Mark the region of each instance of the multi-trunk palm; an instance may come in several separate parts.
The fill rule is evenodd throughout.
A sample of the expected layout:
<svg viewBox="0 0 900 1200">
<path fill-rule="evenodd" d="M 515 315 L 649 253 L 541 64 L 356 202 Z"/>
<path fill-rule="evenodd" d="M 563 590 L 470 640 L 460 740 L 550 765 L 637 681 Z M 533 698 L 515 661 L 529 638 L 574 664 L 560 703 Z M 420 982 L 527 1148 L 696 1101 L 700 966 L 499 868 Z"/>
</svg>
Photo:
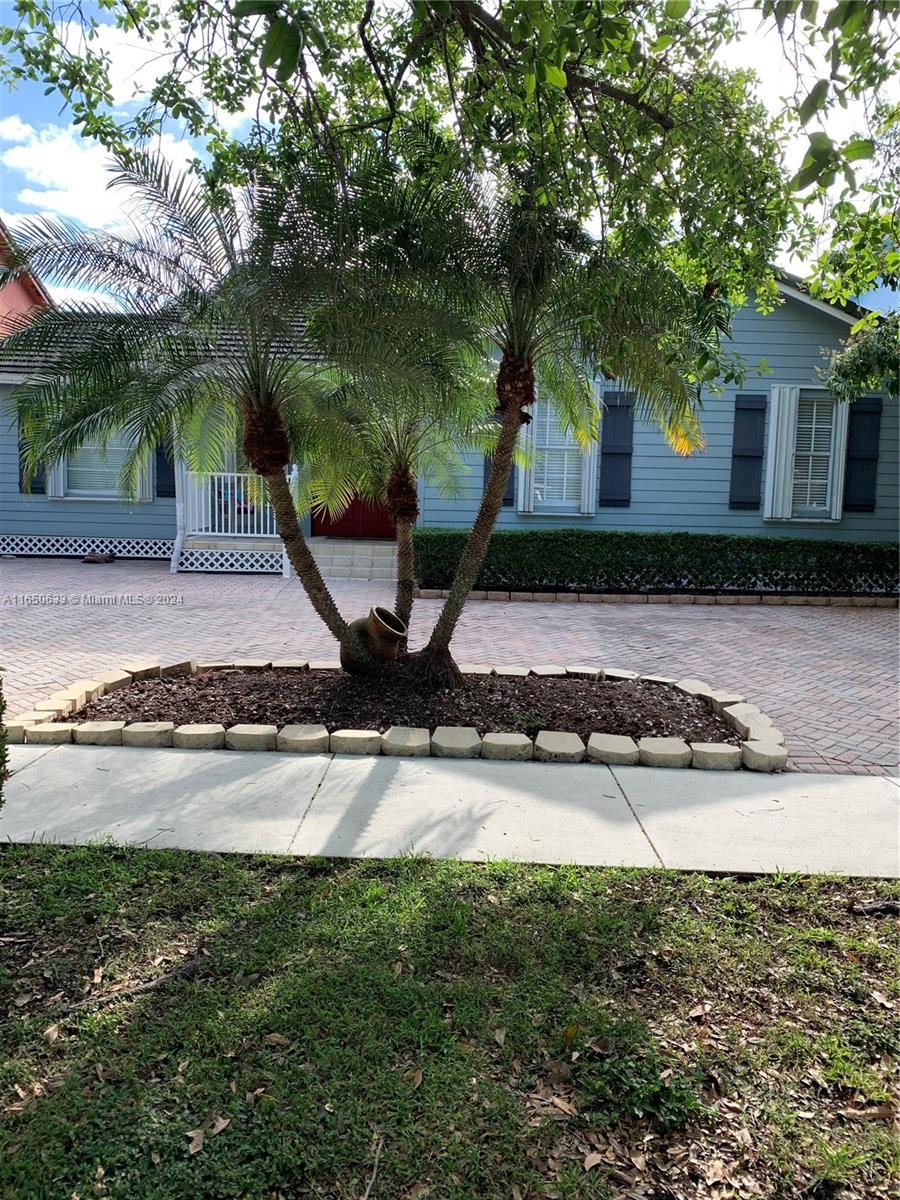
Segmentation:
<svg viewBox="0 0 900 1200">
<path fill-rule="evenodd" d="M 174 441 L 174 450 L 192 470 L 215 470 L 239 440 L 244 457 L 263 482 L 288 557 L 323 622 L 342 644 L 354 636 L 330 595 L 302 533 L 285 468 L 312 455 L 327 426 L 331 408 L 341 413 L 348 389 L 358 396 L 429 395 L 447 388 L 449 361 L 458 345 L 456 325 L 444 321 L 423 353 L 423 329 L 428 329 L 429 298 L 397 260 L 395 230 L 416 228 L 427 203 L 424 189 L 407 190 L 381 158 L 365 154 L 338 175 L 329 165 L 308 165 L 244 191 L 223 189 L 201 176 L 176 176 L 161 159 L 141 154 L 119 164 L 112 183 L 128 189 L 133 215 L 129 229 L 95 232 L 52 218 L 29 219 L 16 226 L 16 255 L 5 277 L 27 268 L 49 282 L 103 293 L 103 299 L 52 309 L 9 338 L 2 353 L 28 354 L 36 365 L 31 380 L 18 394 L 18 413 L 28 471 L 77 449 L 83 442 L 125 437 L 130 449 L 123 471 L 126 489 L 156 445 Z"/>
</svg>

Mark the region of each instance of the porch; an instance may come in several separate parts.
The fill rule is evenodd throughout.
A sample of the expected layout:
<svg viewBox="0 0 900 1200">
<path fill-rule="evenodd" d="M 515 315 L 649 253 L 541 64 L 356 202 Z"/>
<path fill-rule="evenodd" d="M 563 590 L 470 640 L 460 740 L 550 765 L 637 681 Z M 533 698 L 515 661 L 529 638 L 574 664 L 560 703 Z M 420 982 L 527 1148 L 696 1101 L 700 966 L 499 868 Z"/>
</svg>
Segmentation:
<svg viewBox="0 0 900 1200">
<path fill-rule="evenodd" d="M 259 478 L 253 474 L 233 471 L 204 473 L 183 470 L 179 476 L 179 527 L 171 564 L 171 572 L 213 571 L 291 575 L 290 570 L 276 526 L 273 510 L 261 490 Z M 313 554 L 325 579 L 356 579 L 391 580 L 396 577 L 395 543 L 391 540 L 330 536 L 310 536 L 310 523 L 307 519 L 303 524 Z"/>
</svg>

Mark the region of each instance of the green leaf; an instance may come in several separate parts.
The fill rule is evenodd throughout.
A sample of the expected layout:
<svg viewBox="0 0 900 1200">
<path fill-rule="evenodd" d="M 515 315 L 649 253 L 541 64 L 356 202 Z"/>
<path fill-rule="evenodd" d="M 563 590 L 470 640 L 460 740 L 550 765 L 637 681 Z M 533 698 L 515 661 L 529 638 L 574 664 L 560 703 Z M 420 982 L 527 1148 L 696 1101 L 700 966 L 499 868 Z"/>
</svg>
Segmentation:
<svg viewBox="0 0 900 1200">
<path fill-rule="evenodd" d="M 690 0 L 667 0 L 665 7 L 665 18 L 672 20 L 682 20 L 688 12 L 690 7 Z"/>
<path fill-rule="evenodd" d="M 288 26 L 285 34 L 282 39 L 282 46 L 280 62 L 276 74 L 276 80 L 284 82 L 296 72 L 299 60 L 301 45 L 301 37 L 299 27 L 291 22 Z"/>
<path fill-rule="evenodd" d="M 811 89 L 799 108 L 799 117 L 802 124 L 806 125 L 813 115 L 822 108 L 829 89 L 829 79 L 820 79 Z"/>
<path fill-rule="evenodd" d="M 246 16 L 273 15 L 277 12 L 282 0 L 236 0 L 232 12 L 234 17 L 239 19 Z"/>
<path fill-rule="evenodd" d="M 863 159 L 870 158 L 873 156 L 875 147 L 872 139 L 857 138 L 852 140 L 845 146 L 843 151 L 845 159 L 849 162 L 857 161 Z"/>
<path fill-rule="evenodd" d="M 550 85 L 560 89 L 565 89 L 568 81 L 565 72 L 559 67 L 549 62 L 544 64 L 545 68 L 545 80 Z"/>
<path fill-rule="evenodd" d="M 815 160 L 821 160 L 830 156 L 834 149 L 834 144 L 831 138 L 825 133 L 821 131 L 816 131 L 809 136 L 809 153 Z"/>
<path fill-rule="evenodd" d="M 530 99 L 534 93 L 536 85 L 536 75 L 532 72 L 526 72 L 524 77 L 526 97 Z"/>
<path fill-rule="evenodd" d="M 288 22 L 284 17 L 280 17 L 270 26 L 263 45 L 260 60 L 260 67 L 265 70 L 271 67 L 281 59 L 283 51 L 283 41 L 288 32 L 289 26 Z"/>
</svg>

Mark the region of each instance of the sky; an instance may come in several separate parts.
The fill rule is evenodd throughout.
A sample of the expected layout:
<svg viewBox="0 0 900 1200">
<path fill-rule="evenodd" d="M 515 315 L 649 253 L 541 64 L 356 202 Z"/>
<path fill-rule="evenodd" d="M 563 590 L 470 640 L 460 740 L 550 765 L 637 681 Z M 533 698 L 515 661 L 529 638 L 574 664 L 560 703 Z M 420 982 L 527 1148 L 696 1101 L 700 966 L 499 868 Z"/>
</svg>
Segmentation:
<svg viewBox="0 0 900 1200">
<path fill-rule="evenodd" d="M 100 145 L 81 136 L 57 95 L 45 95 L 41 84 L 22 84 L 12 93 L 0 89 L 0 216 L 5 222 L 26 214 L 49 213 L 71 218 L 93 227 L 113 227 L 121 217 L 122 194 L 108 190 L 108 158 Z M 752 67 L 759 77 L 760 96 L 771 109 L 780 108 L 782 97 L 794 93 L 795 79 L 792 68 L 785 62 L 776 35 L 759 32 L 757 14 L 747 13 L 744 38 L 724 53 L 722 62 L 729 67 Z M 136 97 L 147 93 L 159 70 L 159 52 L 143 43 L 135 33 L 125 33 L 108 24 L 102 34 L 102 44 L 111 53 L 114 102 L 122 112 L 134 111 Z M 189 140 L 165 133 L 158 148 L 176 164 L 186 164 L 196 152 Z M 852 110 L 829 116 L 828 131 L 834 138 L 847 136 L 860 124 L 859 113 Z M 805 138 L 799 137 L 786 147 L 788 169 L 797 169 L 805 151 Z M 900 298 L 887 291 L 883 296 L 870 294 L 862 300 L 883 307 L 900 307 Z M 801 275 L 805 273 L 804 263 L 784 257 L 779 264 Z M 246 119 L 239 116 L 228 119 L 230 128 L 239 135 Z M 0 0 L 0 20 L 8 16 L 12 0 Z M 66 299 L 67 289 L 52 288 L 57 300 Z"/>
</svg>

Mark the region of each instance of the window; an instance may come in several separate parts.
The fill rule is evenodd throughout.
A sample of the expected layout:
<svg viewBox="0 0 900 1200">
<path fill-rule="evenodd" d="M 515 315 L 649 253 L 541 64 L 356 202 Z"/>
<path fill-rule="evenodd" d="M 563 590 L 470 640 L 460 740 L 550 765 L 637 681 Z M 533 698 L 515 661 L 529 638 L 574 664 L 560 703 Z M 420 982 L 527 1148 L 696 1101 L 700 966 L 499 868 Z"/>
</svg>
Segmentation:
<svg viewBox="0 0 900 1200">
<path fill-rule="evenodd" d="M 776 386 L 772 391 L 772 422 L 766 473 L 766 500 L 764 518 L 771 520 L 793 520 L 838 521 L 842 512 L 848 417 L 847 405 L 838 403 L 823 390 Z"/>
<path fill-rule="evenodd" d="M 520 507 L 523 512 L 558 514 L 588 514 L 593 511 L 596 467 L 595 445 L 583 450 L 571 432 L 563 429 L 552 406 L 538 400 L 534 405 L 531 424 L 522 428 L 532 444 L 533 457 L 529 468 L 522 473 Z"/>
<path fill-rule="evenodd" d="M 793 517 L 813 516 L 830 514 L 835 423 L 835 401 L 825 394 L 801 393 L 797 407 L 795 442 L 792 478 L 791 513 Z"/>
<path fill-rule="evenodd" d="M 120 474 L 128 453 L 128 445 L 123 436 L 111 438 L 104 449 L 95 443 L 86 443 L 77 451 L 67 456 L 65 490 L 67 495 L 114 497 L 118 494 Z"/>
</svg>

